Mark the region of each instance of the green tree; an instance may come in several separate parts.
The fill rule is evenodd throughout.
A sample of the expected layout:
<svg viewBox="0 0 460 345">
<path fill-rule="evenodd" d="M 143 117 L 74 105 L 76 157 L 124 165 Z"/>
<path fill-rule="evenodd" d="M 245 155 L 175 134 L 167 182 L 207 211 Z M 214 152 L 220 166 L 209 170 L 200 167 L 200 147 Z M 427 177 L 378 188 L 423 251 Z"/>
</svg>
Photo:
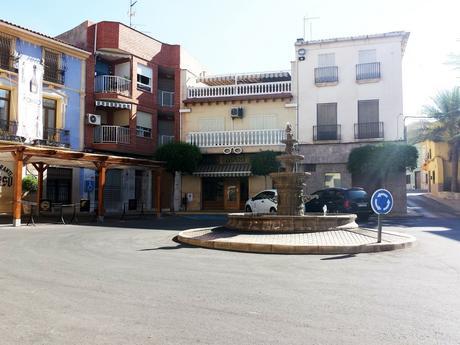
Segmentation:
<svg viewBox="0 0 460 345">
<path fill-rule="evenodd" d="M 253 154 L 250 159 L 251 166 L 251 170 L 252 174 L 260 176 L 264 176 L 265 180 L 265 188 L 267 188 L 267 175 L 273 172 L 277 172 L 280 167 L 280 162 L 276 159 L 277 153 L 273 151 L 260 151 L 260 152 Z"/>
<path fill-rule="evenodd" d="M 176 172 L 189 173 L 193 173 L 197 168 L 202 158 L 201 152 L 197 146 L 193 145 L 183 142 L 173 142 L 160 146 L 156 152 L 155 159 L 161 161 L 166 161 L 166 170 L 172 173 Z"/>
<path fill-rule="evenodd" d="M 413 170 L 417 164 L 418 153 L 416 147 L 406 144 L 384 143 L 376 145 L 368 145 L 353 149 L 348 157 L 347 168 L 352 174 L 369 176 L 378 182 L 378 185 L 382 187 L 389 174 L 395 172 L 403 172 L 407 169 Z"/>
<path fill-rule="evenodd" d="M 429 140 L 437 142 L 447 142 L 450 147 L 450 157 L 452 169 L 451 192 L 458 192 L 458 165 L 460 150 L 460 87 L 456 87 L 451 90 L 442 91 L 432 98 L 432 104 L 424 106 L 423 113 L 438 120 L 426 126 L 420 132 L 417 141 L 422 141 Z"/>
<path fill-rule="evenodd" d="M 22 180 L 22 188 L 23 192 L 30 192 L 37 191 L 38 187 L 38 181 L 36 177 L 32 175 L 26 175 Z"/>
</svg>

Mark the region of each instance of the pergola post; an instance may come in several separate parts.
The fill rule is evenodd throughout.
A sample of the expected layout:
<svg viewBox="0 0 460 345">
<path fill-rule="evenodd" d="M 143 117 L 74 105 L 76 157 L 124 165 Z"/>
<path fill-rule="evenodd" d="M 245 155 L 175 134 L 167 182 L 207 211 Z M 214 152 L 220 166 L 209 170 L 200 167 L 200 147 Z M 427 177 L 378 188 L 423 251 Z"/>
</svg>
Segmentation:
<svg viewBox="0 0 460 345">
<path fill-rule="evenodd" d="M 40 204 L 41 199 L 42 201 L 43 195 L 43 176 L 48 167 L 47 165 L 41 162 L 37 163 L 32 163 L 33 167 L 34 166 L 38 173 L 38 185 L 36 199 L 37 206 L 37 210 L 39 210 Z"/>
<path fill-rule="evenodd" d="M 155 197 L 156 203 L 158 209 L 157 214 L 157 218 L 161 218 L 161 172 L 158 172 L 156 175 L 156 187 L 155 191 L 156 193 Z"/>
<path fill-rule="evenodd" d="M 105 162 L 97 162 L 96 166 L 98 170 L 98 209 L 97 207 L 98 212 L 97 217 L 98 215 L 98 221 L 103 223 L 104 219 L 105 210 L 104 207 L 104 191 L 106 180 L 106 174 L 107 166 Z"/>
<path fill-rule="evenodd" d="M 14 158 L 14 162 L 13 185 L 13 198 L 12 211 L 13 225 L 14 227 L 21 226 L 22 197 L 22 181 L 23 159 L 23 150 L 18 150 L 11 153 Z"/>
</svg>

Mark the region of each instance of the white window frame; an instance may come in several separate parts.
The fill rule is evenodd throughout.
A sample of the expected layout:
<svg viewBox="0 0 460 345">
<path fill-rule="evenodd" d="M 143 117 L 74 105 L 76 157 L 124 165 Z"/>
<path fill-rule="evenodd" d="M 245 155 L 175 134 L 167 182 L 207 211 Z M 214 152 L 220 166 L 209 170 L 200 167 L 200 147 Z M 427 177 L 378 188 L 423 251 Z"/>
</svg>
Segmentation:
<svg viewBox="0 0 460 345">
<path fill-rule="evenodd" d="M 142 91 L 151 92 L 152 92 L 152 86 L 153 72 L 152 68 L 146 65 L 138 63 L 137 66 L 137 73 L 136 77 L 137 85 L 137 89 Z M 144 83 L 139 81 L 138 78 L 139 74 L 140 75 L 144 77 L 149 78 L 149 83 L 147 84 Z"/>
</svg>

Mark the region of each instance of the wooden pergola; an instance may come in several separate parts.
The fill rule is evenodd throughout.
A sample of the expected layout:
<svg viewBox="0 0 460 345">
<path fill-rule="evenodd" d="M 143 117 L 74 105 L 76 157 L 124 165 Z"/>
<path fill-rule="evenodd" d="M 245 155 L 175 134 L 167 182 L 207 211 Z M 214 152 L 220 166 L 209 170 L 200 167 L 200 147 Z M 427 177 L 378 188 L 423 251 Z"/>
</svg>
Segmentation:
<svg viewBox="0 0 460 345">
<path fill-rule="evenodd" d="M 32 164 L 38 172 L 38 187 L 36 199 L 38 204 L 42 198 L 43 190 L 43 174 L 49 166 L 59 166 L 75 168 L 84 168 L 98 170 L 98 205 L 97 210 L 98 220 L 103 221 L 105 212 L 104 207 L 104 189 L 107 169 L 137 167 L 152 171 L 156 178 L 155 198 L 158 209 L 158 215 L 160 215 L 161 209 L 161 175 L 164 163 L 152 160 L 91 153 L 76 151 L 65 149 L 45 147 L 39 147 L 21 144 L 13 145 L 0 145 L 0 157 L 6 160 L 12 160 L 14 163 L 12 211 L 13 226 L 19 226 L 21 222 L 22 173 L 24 164 Z"/>
</svg>

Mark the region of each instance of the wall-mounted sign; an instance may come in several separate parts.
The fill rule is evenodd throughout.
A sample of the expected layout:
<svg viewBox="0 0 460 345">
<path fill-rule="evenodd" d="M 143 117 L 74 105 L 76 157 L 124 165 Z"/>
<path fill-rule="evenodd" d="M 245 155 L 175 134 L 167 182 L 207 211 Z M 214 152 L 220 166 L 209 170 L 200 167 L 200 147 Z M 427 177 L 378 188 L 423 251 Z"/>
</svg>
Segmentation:
<svg viewBox="0 0 460 345">
<path fill-rule="evenodd" d="M 12 187 L 13 183 L 13 173 L 10 168 L 0 163 L 0 187 Z"/>
<path fill-rule="evenodd" d="M 17 135 L 25 138 L 27 143 L 35 139 L 43 139 L 43 124 L 42 101 L 43 66 L 40 61 L 41 60 L 23 55 L 19 58 L 18 79 L 18 124 Z"/>
</svg>

